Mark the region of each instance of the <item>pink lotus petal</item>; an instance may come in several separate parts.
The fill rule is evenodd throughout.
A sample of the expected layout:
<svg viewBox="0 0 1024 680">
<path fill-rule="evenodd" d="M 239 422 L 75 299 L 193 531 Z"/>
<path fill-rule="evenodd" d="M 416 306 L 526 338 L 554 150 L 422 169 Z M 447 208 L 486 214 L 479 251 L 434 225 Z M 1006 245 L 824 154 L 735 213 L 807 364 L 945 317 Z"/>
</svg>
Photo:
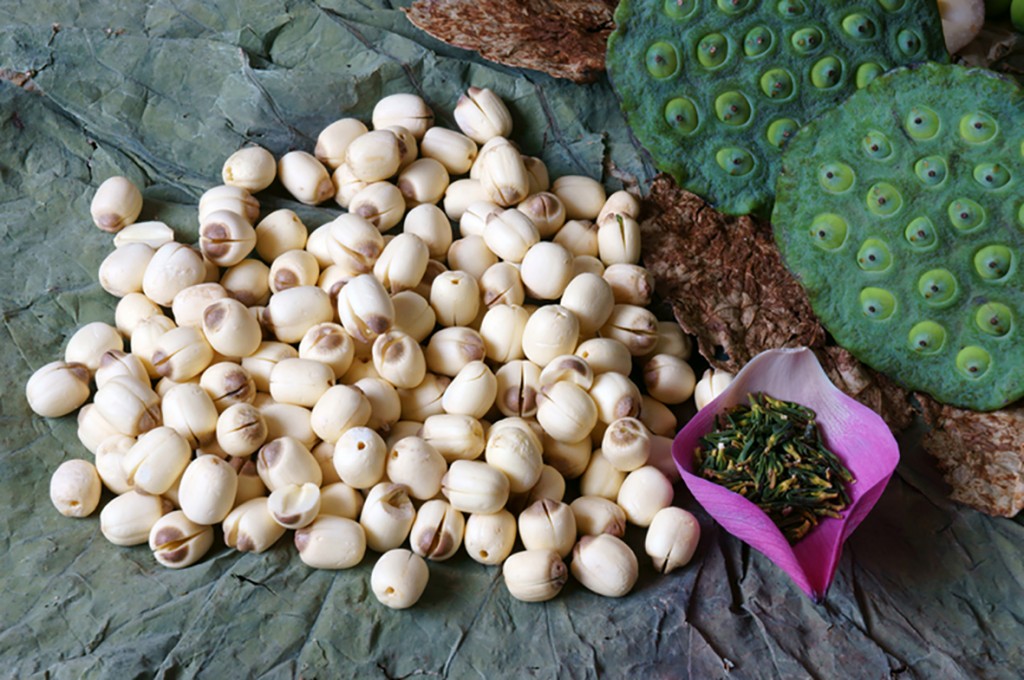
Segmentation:
<svg viewBox="0 0 1024 680">
<path fill-rule="evenodd" d="M 816 602 L 824 596 L 834 576 L 844 543 L 876 503 L 899 461 L 898 446 L 888 427 L 878 414 L 845 394 L 831 383 L 810 349 L 798 348 L 765 351 L 754 358 L 741 370 L 732 384 L 693 418 L 675 437 L 672 454 L 688 488 L 705 510 L 729 532 L 765 555 L 781 568 Z M 791 546 L 766 513 L 742 496 L 694 474 L 693 453 L 699 446 L 699 439 L 714 428 L 717 414 L 732 406 L 747 402 L 748 393 L 763 392 L 773 397 L 806 405 L 817 413 L 817 421 L 827 443 L 851 472 L 856 481 L 848 486 L 851 503 L 840 519 L 826 518 L 795 546 Z"/>
</svg>

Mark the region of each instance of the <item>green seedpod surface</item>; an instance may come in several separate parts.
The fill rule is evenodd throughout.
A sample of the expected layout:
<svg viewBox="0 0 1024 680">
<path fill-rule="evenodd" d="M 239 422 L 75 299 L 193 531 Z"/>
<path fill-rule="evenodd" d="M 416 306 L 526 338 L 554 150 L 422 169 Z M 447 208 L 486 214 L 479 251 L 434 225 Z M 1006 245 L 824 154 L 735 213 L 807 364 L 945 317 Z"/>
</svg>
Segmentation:
<svg viewBox="0 0 1024 680">
<path fill-rule="evenodd" d="M 720 210 L 731 214 L 770 213 L 781 150 L 800 126 L 832 107 L 893 66 L 926 61 L 948 61 L 935 0 L 769 0 L 623 0 L 615 12 L 616 29 L 608 39 L 607 70 L 631 129 L 659 169 L 672 175 L 679 184 L 705 198 Z"/>
<path fill-rule="evenodd" d="M 1024 156 L 1024 89 L 988 70 L 926 63 L 889 72 L 799 131 L 783 154 L 773 221 L 776 239 L 787 265 L 806 287 L 814 310 L 837 342 L 874 368 L 947 404 L 984 411 L 1000 408 L 1024 395 Z"/>
</svg>

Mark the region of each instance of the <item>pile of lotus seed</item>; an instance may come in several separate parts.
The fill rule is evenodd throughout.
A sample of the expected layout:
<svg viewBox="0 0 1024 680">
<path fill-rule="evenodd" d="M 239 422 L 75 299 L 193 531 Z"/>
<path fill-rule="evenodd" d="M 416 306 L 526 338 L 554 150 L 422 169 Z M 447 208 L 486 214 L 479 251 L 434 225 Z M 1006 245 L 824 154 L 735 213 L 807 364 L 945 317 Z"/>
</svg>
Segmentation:
<svg viewBox="0 0 1024 680">
<path fill-rule="evenodd" d="M 676 471 L 669 451 L 677 420 L 666 404 L 709 400 L 727 384 L 730 376 L 706 374 L 698 386 L 689 364 L 690 342 L 675 323 L 659 322 L 649 310 L 653 278 L 641 266 L 637 200 L 624 190 L 607 197 L 601 183 L 579 175 L 550 180 L 542 160 L 523 156 L 510 140 L 510 111 L 491 90 L 470 88 L 453 111 L 461 132 L 433 126 L 433 112 L 418 95 L 387 95 L 372 110 L 372 131 L 353 117 L 336 121 L 320 132 L 314 154 L 294 150 L 277 159 L 258 145 L 240 149 L 223 164 L 223 183 L 200 197 L 198 247 L 176 242 L 171 228 L 160 222 L 137 222 L 142 193 L 124 177 L 111 177 L 99 187 L 90 206 L 95 225 L 114 235 L 114 249 L 99 266 L 99 283 L 118 300 L 114 324 L 91 322 L 72 334 L 63 359 L 41 367 L 27 381 L 27 402 L 40 416 L 61 417 L 86 404 L 78 413 L 78 436 L 95 460 L 67 460 L 53 473 L 49 494 L 64 516 L 88 517 L 98 506 L 103 486 L 116 495 L 100 511 L 100 532 L 116 546 L 148 543 L 158 563 L 174 568 L 195 564 L 210 549 L 218 523 L 226 545 L 240 551 L 265 552 L 291 529 L 300 559 L 312 568 L 345 569 L 361 563 L 367 548 L 382 554 L 371 572 L 372 592 L 387 607 L 405 608 L 418 601 L 429 579 L 426 560 L 446 560 L 462 546 L 476 562 L 501 566 L 510 595 L 525 601 L 547 601 L 560 591 L 570 573 L 588 589 L 608 597 L 625 595 L 637 580 L 638 559 L 622 539 L 627 522 L 647 529 L 645 550 L 662 573 L 688 563 L 698 541 L 699 525 L 690 513 L 672 505 Z M 254 194 L 276 181 L 304 205 L 334 200 L 347 211 L 310 233 L 295 212 L 282 208 L 262 217 Z M 629 379 L 635 361 L 641 366 L 646 395 Z M 578 497 L 566 504 L 566 480 L 578 479 Z"/>
</svg>

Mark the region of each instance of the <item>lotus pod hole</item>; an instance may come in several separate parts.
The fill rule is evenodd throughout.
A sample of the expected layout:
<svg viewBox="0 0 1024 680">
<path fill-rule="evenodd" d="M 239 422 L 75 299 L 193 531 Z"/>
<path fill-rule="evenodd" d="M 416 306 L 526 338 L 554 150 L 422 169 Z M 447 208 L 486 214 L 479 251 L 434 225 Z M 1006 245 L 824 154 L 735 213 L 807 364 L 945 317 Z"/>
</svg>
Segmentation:
<svg viewBox="0 0 1024 680">
<path fill-rule="evenodd" d="M 767 215 L 771 210 L 781 150 L 804 123 L 823 113 L 894 66 L 930 60 L 948 62 L 941 23 L 934 0 L 847 1 L 843 0 L 670 0 L 656 1 L 622 0 L 615 14 L 616 29 L 608 39 L 607 70 L 629 125 L 658 168 L 726 213 Z M 937 116 L 922 112 L 912 134 L 935 135 Z M 889 152 L 887 140 L 877 140 L 878 153 L 883 157 Z M 1003 178 L 992 172 L 993 182 Z"/>
<path fill-rule="evenodd" d="M 1016 319 L 1024 314 L 1024 274 L 1020 262 L 1024 247 L 1024 90 L 1014 81 L 985 70 L 954 65 L 926 64 L 891 70 L 800 130 L 783 153 L 772 222 L 783 259 L 807 290 L 814 310 L 837 342 L 872 367 L 947 404 L 982 411 L 996 410 L 1024 396 L 1024 340 Z"/>
</svg>

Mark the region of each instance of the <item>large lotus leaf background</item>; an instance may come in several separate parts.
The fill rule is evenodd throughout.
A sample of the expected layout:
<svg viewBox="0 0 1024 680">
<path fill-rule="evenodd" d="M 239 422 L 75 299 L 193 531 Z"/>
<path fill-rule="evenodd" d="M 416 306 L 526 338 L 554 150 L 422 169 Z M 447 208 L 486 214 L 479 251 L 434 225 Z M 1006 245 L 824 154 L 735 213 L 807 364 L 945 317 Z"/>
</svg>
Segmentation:
<svg viewBox="0 0 1024 680">
<path fill-rule="evenodd" d="M 690 567 L 662 578 L 642 559 L 640 583 L 622 600 L 601 599 L 572 583 L 550 604 L 524 604 L 508 597 L 498 572 L 461 557 L 432 566 L 428 591 L 415 609 L 395 613 L 378 605 L 369 590 L 370 557 L 354 570 L 335 573 L 305 568 L 285 541 L 264 555 L 241 555 L 218 545 L 199 565 L 177 572 L 157 566 L 146 548 L 116 548 L 101 538 L 96 517 L 74 521 L 58 516 L 48 501 L 48 476 L 63 459 L 89 456 L 76 439 L 74 417 L 48 421 L 31 415 L 22 392 L 31 370 L 60 356 L 69 333 L 89 320 L 112 320 L 115 301 L 96 284 L 96 269 L 111 245 L 87 218 L 94 187 L 111 174 L 125 174 L 145 187 L 145 218 L 160 217 L 186 239 L 194 238 L 197 196 L 218 181 L 222 160 L 248 139 L 281 153 L 292 148 L 310 149 L 319 129 L 342 114 L 367 118 L 376 99 L 389 92 L 419 91 L 447 125 L 457 96 L 469 85 L 490 86 L 509 102 L 517 125 L 514 136 L 527 152 L 543 156 L 554 174 L 600 174 L 613 187 L 618 172 L 645 180 L 652 174 L 633 145 L 606 81 L 579 86 L 489 64 L 420 34 L 390 2 L 278 0 L 156 0 L 150 3 L 41 0 L 0 5 L 0 424 L 0 677 L 388 677 L 582 677 L 749 678 L 1018 677 L 1024 667 L 1024 526 L 956 507 L 912 436 L 904 441 L 904 461 L 879 504 L 848 544 L 827 601 L 817 607 L 765 559 L 719 531 L 704 514 L 702 546 Z M 329 220 L 332 209 L 298 210 L 312 227 Z M 299 207 L 274 191 L 260 197 L 266 207 Z M 629 536 L 639 549 L 642 533 Z"/>
</svg>

